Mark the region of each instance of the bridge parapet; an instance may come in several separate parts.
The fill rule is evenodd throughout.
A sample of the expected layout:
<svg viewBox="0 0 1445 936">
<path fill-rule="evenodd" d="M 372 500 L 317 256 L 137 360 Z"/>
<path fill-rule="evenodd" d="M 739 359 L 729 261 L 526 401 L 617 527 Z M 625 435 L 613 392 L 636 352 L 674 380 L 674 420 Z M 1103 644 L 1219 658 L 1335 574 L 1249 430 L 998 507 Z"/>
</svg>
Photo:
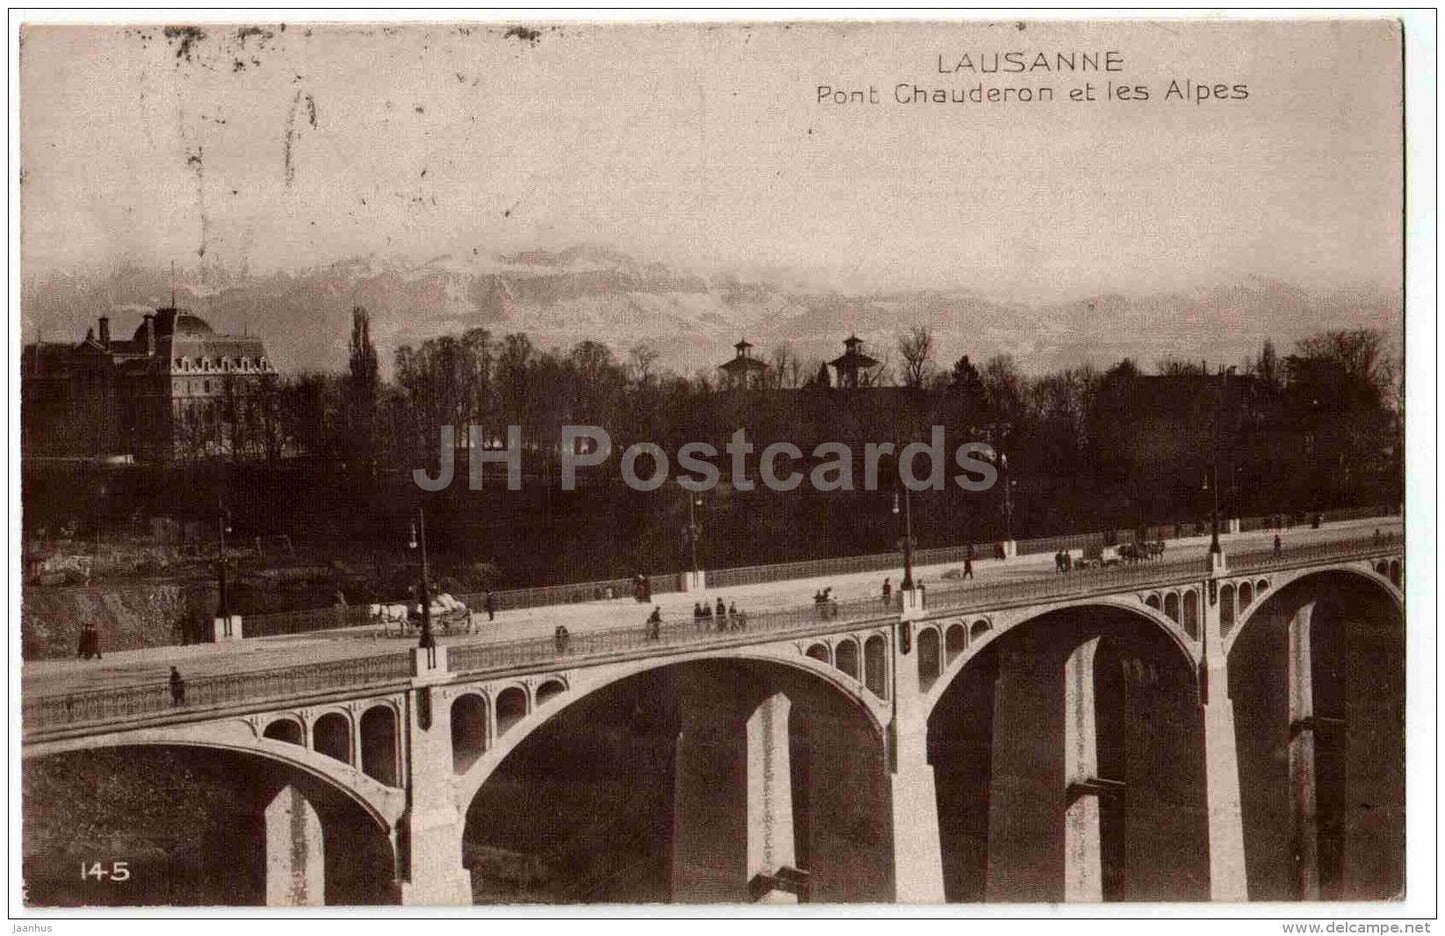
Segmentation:
<svg viewBox="0 0 1445 936">
<path fill-rule="evenodd" d="M 270 701 L 290 702 L 312 696 L 354 688 L 409 681 L 411 674 L 411 654 L 404 652 L 357 658 L 320 665 L 307 665 L 193 678 L 186 681 L 183 705 L 173 698 L 169 685 L 165 682 L 42 696 L 26 695 L 22 701 L 22 724 L 27 743 L 35 734 L 89 724 L 120 723 L 165 714 L 227 709 L 237 705 Z"/>
<path fill-rule="evenodd" d="M 704 648 L 723 648 L 837 632 L 873 622 L 897 620 L 901 610 L 899 592 L 887 600 L 866 598 L 741 615 L 704 624 L 688 619 L 665 620 L 651 634 L 643 623 L 583 632 L 561 640 L 554 637 L 502 642 L 455 643 L 448 646 L 448 672 L 467 675 L 553 669 Z M 325 663 L 188 679 L 184 707 L 175 705 L 165 682 L 73 693 L 24 697 L 22 721 L 27 742 L 37 733 L 64 731 L 90 725 L 152 720 L 174 714 L 192 717 L 200 710 L 223 711 L 270 701 L 289 701 L 392 684 L 408 684 L 412 677 L 412 654 L 402 651 Z M 1179 559 L 989 583 L 964 583 L 926 588 L 924 617 L 931 619 L 1025 605 L 1158 590 L 1207 579 L 1197 554 Z M 1393 563 L 1398 571 L 1402 548 L 1398 540 L 1363 538 L 1313 546 L 1243 553 L 1229 556 L 1229 577 L 1337 562 Z"/>
</svg>

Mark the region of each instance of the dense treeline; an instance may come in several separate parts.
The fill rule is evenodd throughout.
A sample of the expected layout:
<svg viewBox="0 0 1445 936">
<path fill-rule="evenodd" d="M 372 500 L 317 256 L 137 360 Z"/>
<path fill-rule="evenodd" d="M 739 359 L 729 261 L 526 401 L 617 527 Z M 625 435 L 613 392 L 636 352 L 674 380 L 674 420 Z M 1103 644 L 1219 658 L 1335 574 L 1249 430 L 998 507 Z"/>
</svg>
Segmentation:
<svg viewBox="0 0 1445 936">
<path fill-rule="evenodd" d="M 1044 497 L 1088 496 L 1133 520 L 1194 514 L 1198 499 L 1188 496 L 1212 460 L 1234 510 L 1267 509 L 1258 491 L 1302 509 L 1347 503 L 1388 502 L 1398 497 L 1402 473 L 1403 403 L 1401 375 L 1374 330 L 1334 331 L 1307 338 L 1282 357 L 1268 341 L 1254 360 L 1210 371 L 1204 362 L 1161 361 L 1150 376 L 1128 359 L 1104 370 L 1088 365 L 1030 377 L 1006 354 L 977 364 L 966 357 L 940 368 L 928 329 L 912 328 L 898 337 L 896 368 L 885 363 L 870 373 L 877 387 L 853 392 L 833 388 L 822 362 L 802 362 L 786 345 L 773 351 L 770 368 L 744 390 L 729 385 L 717 371 L 685 376 L 658 369 L 654 352 L 639 346 L 620 361 L 607 346 L 587 340 L 565 350 L 540 350 L 523 334 L 496 336 L 480 328 L 398 349 L 392 381 L 381 381 L 364 311 L 356 310 L 350 369 L 345 375 L 303 374 L 282 382 L 281 451 L 347 463 L 354 469 L 403 471 L 435 463 L 442 426 L 470 426 L 485 427 L 484 448 L 503 444 L 506 426 L 521 426 L 527 476 L 555 480 L 563 425 L 598 425 L 608 430 L 617 451 L 636 441 L 653 441 L 671 453 L 688 441 L 710 441 L 720 448 L 735 429 L 745 428 L 751 440 L 793 440 L 806 452 L 819 441 L 903 441 L 927 438 L 930 425 L 947 427 L 951 443 L 984 440 L 1006 456 L 1012 484 Z"/>
<path fill-rule="evenodd" d="M 860 390 L 838 389 L 822 362 L 801 360 L 786 346 L 765 356 L 770 367 L 746 387 L 731 386 L 717 369 L 686 376 L 664 370 L 646 346 L 619 357 L 603 344 L 587 340 L 567 349 L 539 350 L 525 334 L 494 335 L 479 328 L 398 349 L 391 379 L 382 379 L 365 311 L 354 315 L 350 366 L 345 373 L 304 373 L 254 382 L 238 392 L 237 411 L 248 414 L 227 459 L 181 460 L 146 480 L 112 480 L 103 506 L 71 497 L 54 477 L 26 482 L 27 525 L 69 512 L 212 514 L 219 494 L 234 506 L 239 536 L 285 534 L 337 553 L 397 549 L 414 506 L 426 504 L 434 551 L 464 563 L 494 559 L 514 584 L 672 569 L 687 556 L 688 499 L 673 483 L 647 494 L 620 484 L 617 453 L 635 441 L 655 442 L 671 455 L 685 442 L 708 441 L 720 448 L 741 427 L 759 449 L 770 440 L 792 441 L 806 453 L 822 440 L 850 443 L 927 440 L 932 424 L 946 427 L 949 452 L 964 441 L 985 440 L 1003 455 L 1003 483 L 981 494 L 949 489 L 916 495 L 915 537 L 922 546 L 1201 519 L 1209 508 L 1200 483 L 1212 463 L 1218 472 L 1223 510 L 1237 516 L 1400 502 L 1403 488 L 1403 400 L 1401 375 L 1375 331 L 1322 332 L 1281 355 L 1267 341 L 1254 360 L 1226 368 L 1183 360 L 1158 361 L 1148 375 L 1132 360 L 1029 376 L 1007 355 L 939 364 L 927 328 L 904 331 Z M 701 504 L 702 562 L 712 567 L 894 549 L 897 523 L 891 514 L 892 466 L 884 464 L 879 493 L 739 492 L 727 484 L 728 458 L 719 457 L 725 483 Z M 452 489 L 424 497 L 411 480 L 412 469 L 436 467 L 441 426 L 483 426 L 482 447 L 503 443 L 508 425 L 522 428 L 525 490 L 511 493 L 489 479 L 483 493 L 467 491 L 465 455 L 460 456 Z M 559 491 L 560 434 L 567 424 L 604 426 L 615 445 L 611 460 L 585 474 L 582 491 Z M 759 477 L 754 453 L 748 476 Z"/>
</svg>

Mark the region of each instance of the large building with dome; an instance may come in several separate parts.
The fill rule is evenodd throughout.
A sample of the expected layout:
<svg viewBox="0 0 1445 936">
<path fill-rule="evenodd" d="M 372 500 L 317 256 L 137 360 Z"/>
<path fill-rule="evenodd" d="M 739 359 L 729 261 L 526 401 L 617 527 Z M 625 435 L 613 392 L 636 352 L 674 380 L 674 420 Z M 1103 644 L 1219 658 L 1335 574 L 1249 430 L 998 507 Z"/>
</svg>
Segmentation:
<svg viewBox="0 0 1445 936">
<path fill-rule="evenodd" d="M 110 318 L 102 316 L 79 343 L 32 343 L 22 350 L 22 452 L 30 457 L 130 458 L 142 462 L 221 456 L 261 457 L 266 451 L 251 435 L 259 418 L 256 389 L 273 371 L 260 336 L 218 334 L 207 322 L 190 311 L 172 306 L 146 313 L 129 339 L 111 337 Z"/>
</svg>

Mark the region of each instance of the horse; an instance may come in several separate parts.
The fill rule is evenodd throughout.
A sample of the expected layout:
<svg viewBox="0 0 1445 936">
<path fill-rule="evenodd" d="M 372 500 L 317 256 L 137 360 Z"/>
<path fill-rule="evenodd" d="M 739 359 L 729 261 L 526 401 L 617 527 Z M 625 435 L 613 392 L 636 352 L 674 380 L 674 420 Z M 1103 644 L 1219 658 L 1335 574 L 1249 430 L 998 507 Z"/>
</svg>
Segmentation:
<svg viewBox="0 0 1445 936">
<path fill-rule="evenodd" d="M 402 604 L 383 605 L 379 604 L 371 604 L 368 608 L 370 619 L 373 623 L 378 625 L 383 635 L 389 633 L 390 626 L 395 624 L 397 628 L 397 636 L 405 635 L 408 624 L 408 610 L 406 605 Z"/>
</svg>

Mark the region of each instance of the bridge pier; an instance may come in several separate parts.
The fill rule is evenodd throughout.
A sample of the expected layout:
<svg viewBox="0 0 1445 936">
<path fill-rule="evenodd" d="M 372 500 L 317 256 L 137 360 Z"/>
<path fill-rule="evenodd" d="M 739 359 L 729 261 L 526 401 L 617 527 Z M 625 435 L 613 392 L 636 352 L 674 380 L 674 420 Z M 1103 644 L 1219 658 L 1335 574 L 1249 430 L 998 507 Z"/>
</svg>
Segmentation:
<svg viewBox="0 0 1445 936">
<path fill-rule="evenodd" d="M 764 700 L 749 718 L 746 726 L 747 744 L 747 799 L 748 807 L 747 878 L 751 895 L 759 903 L 797 903 L 799 894 L 779 886 L 797 864 L 794 826 L 789 728 L 790 700 L 780 692 Z"/>
<path fill-rule="evenodd" d="M 1065 896 L 1058 880 L 1063 861 L 1063 843 L 1060 829 L 1064 759 L 1059 739 L 1063 736 L 1062 679 L 1038 679 L 1039 668 L 1058 665 L 1058 658 L 1029 648 L 1000 651 L 994 694 L 985 893 L 985 902 L 1058 902 Z"/>
<path fill-rule="evenodd" d="M 1288 625 L 1288 644 L 1289 735 L 1288 770 L 1291 809 L 1292 854 L 1295 862 L 1295 887 L 1297 900 L 1316 901 L 1320 898 L 1318 813 L 1316 798 L 1316 768 L 1311 639 L 1311 623 L 1314 607 L 1313 603 L 1300 607 Z"/>
<path fill-rule="evenodd" d="M 1232 700 L 1229 695 L 1229 674 L 1223 641 L 1222 610 L 1218 601 L 1206 601 L 1202 633 L 1204 657 L 1200 694 L 1209 852 L 1209 874 L 1210 900 L 1222 902 L 1244 902 L 1248 900 L 1247 872 L 1235 721 Z M 1211 564 L 1211 572 L 1224 572 L 1224 562 L 1222 554 L 1218 566 Z"/>
<path fill-rule="evenodd" d="M 324 906 L 325 884 L 324 840 L 320 819 L 314 807 L 297 788 L 288 784 L 282 787 L 265 810 L 266 848 L 266 906 Z"/>
<path fill-rule="evenodd" d="M 735 697 L 736 689 L 700 672 L 680 673 L 683 721 L 676 748 L 670 860 L 670 898 L 677 903 L 738 902 L 797 903 L 803 877 L 797 873 L 789 722 L 792 703 L 783 693 L 774 693 L 757 704 Z"/>
<path fill-rule="evenodd" d="M 937 796 L 934 767 L 927 760 L 928 716 L 922 705 L 924 694 L 920 685 L 915 646 L 908 656 L 903 656 L 896 630 L 893 642 L 893 677 L 895 708 L 891 730 L 890 782 L 893 842 L 895 902 L 901 903 L 936 904 L 945 902 Z M 907 601 L 899 627 L 912 627 L 925 611 Z"/>
<path fill-rule="evenodd" d="M 1103 897 L 1102 826 L 1099 775 L 1094 663 L 1100 640 L 1095 637 L 1074 650 L 1065 663 L 1064 677 L 1065 799 L 1064 828 L 1064 902 L 1101 902 Z"/>
<path fill-rule="evenodd" d="M 418 677 L 407 697 L 409 801 L 400 829 L 402 865 L 401 897 L 403 905 L 471 905 L 472 888 L 470 872 L 462 865 L 462 844 L 466 815 L 456 804 L 449 704 L 438 687 L 426 683 L 437 676 Z M 446 674 L 444 646 L 437 667 L 441 676 Z"/>
</svg>

